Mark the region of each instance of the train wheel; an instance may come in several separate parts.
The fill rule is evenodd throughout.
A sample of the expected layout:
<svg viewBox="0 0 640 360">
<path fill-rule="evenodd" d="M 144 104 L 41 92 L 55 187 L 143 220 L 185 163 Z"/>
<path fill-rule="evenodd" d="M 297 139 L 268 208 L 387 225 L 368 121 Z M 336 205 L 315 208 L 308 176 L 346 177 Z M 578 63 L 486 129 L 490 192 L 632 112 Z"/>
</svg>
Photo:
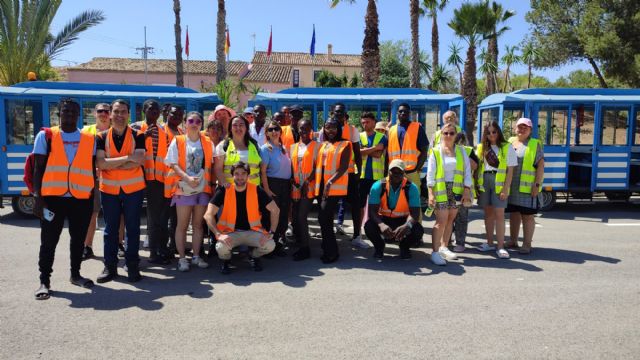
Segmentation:
<svg viewBox="0 0 640 360">
<path fill-rule="evenodd" d="M 24 217 L 33 217 L 33 210 L 35 203 L 35 198 L 31 196 L 17 196 L 12 198 L 12 205 L 13 211 Z"/>
<path fill-rule="evenodd" d="M 609 201 L 627 201 L 631 198 L 631 193 L 629 192 L 605 192 L 605 195 Z"/>
<path fill-rule="evenodd" d="M 556 203 L 556 192 L 551 192 L 544 191 L 539 194 L 540 203 L 540 210 L 543 211 L 548 211 L 552 209 L 555 205 Z"/>
</svg>

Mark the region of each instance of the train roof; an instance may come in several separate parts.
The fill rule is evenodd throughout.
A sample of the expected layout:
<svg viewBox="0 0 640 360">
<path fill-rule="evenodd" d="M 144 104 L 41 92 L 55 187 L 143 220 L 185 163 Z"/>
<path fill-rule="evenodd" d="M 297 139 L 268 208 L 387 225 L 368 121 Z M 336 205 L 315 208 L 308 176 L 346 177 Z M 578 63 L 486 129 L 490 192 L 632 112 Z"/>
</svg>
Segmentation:
<svg viewBox="0 0 640 360">
<path fill-rule="evenodd" d="M 524 89 L 509 93 L 499 93 L 488 96 L 479 104 L 479 107 L 484 107 L 503 104 L 530 102 L 560 102 L 567 103 L 594 102 L 598 101 L 603 102 L 640 102 L 640 89 L 601 89 L 555 88 L 534 88 L 532 89 Z"/>
<path fill-rule="evenodd" d="M 258 93 L 251 102 L 257 103 L 263 101 L 310 102 L 334 101 L 354 102 L 403 101 L 411 102 L 416 101 L 450 101 L 463 99 L 461 95 L 455 94 L 439 94 L 435 91 L 423 89 L 401 88 L 290 88 L 274 93 Z"/>
</svg>

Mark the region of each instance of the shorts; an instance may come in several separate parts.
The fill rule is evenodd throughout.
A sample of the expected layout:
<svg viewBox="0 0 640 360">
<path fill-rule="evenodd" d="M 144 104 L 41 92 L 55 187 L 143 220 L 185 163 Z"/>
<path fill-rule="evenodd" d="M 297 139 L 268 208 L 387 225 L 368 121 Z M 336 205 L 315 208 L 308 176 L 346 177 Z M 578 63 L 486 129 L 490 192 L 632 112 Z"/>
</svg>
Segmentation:
<svg viewBox="0 0 640 360">
<path fill-rule="evenodd" d="M 437 202 L 435 208 L 437 210 L 458 209 L 460 200 L 463 196 L 454 194 L 452 190 L 453 186 L 453 182 L 446 182 L 447 201 L 443 202 Z"/>
<path fill-rule="evenodd" d="M 365 178 L 361 178 L 363 179 L 360 179 L 359 187 L 360 199 L 360 208 L 364 208 L 366 206 L 369 194 L 373 184 L 377 181 L 376 180 Z"/>
<path fill-rule="evenodd" d="M 499 199 L 499 194 L 496 194 L 495 189 L 495 181 L 496 173 L 490 172 L 485 172 L 483 175 L 483 186 L 485 190 L 484 192 L 479 192 L 478 197 L 478 206 L 492 206 L 496 208 L 501 208 L 503 209 L 507 207 L 508 197 L 503 200 Z"/>
<path fill-rule="evenodd" d="M 528 207 L 511 204 L 508 204 L 507 209 L 506 207 L 505 212 L 508 212 L 519 213 L 523 215 L 534 215 L 538 213 L 538 210 L 534 208 L 530 208 Z"/>
<path fill-rule="evenodd" d="M 211 197 L 206 193 L 199 193 L 192 195 L 175 195 L 172 197 L 171 206 L 197 206 L 195 205 L 207 206 Z"/>
<path fill-rule="evenodd" d="M 94 189 L 93 209 L 93 213 L 96 213 L 100 212 L 101 208 L 101 200 L 100 191 L 98 186 L 97 185 Z"/>
</svg>

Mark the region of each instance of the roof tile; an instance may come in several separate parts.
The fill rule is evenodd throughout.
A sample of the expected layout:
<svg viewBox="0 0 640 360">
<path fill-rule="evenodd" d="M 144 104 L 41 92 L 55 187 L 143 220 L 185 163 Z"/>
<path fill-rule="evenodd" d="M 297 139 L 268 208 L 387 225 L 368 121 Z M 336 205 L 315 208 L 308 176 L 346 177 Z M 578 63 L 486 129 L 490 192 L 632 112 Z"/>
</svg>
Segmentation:
<svg viewBox="0 0 640 360">
<path fill-rule="evenodd" d="M 144 72 L 144 59 L 96 57 L 88 62 L 72 67 L 67 70 L 107 71 L 130 72 Z M 215 74 L 217 70 L 216 62 L 203 60 L 185 60 L 183 64 L 185 72 L 187 71 L 193 74 Z M 159 73 L 175 73 L 175 60 L 169 59 L 147 59 L 147 71 Z M 227 74 L 233 76 L 238 75 L 247 63 L 239 61 L 231 61 L 226 64 Z"/>
<path fill-rule="evenodd" d="M 338 66 L 361 67 L 361 55 L 343 54 L 332 54 L 330 61 L 327 54 L 318 53 L 317 52 L 313 58 L 309 53 L 293 52 L 272 52 L 271 56 L 271 60 L 267 57 L 267 53 L 263 51 L 257 51 L 253 58 L 252 63 L 257 64 L 268 64 L 273 60 L 273 64 L 282 65 L 305 65 L 328 66 Z"/>
</svg>

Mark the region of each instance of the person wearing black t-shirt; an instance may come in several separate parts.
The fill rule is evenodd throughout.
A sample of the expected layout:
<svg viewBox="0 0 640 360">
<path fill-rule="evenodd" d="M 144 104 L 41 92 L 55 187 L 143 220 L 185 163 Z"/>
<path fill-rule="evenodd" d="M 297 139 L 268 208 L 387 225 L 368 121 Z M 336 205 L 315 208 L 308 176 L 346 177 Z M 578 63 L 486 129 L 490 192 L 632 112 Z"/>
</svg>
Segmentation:
<svg viewBox="0 0 640 360">
<path fill-rule="evenodd" d="M 233 177 L 233 183 L 229 188 L 219 187 L 210 202 L 204 218 L 217 240 L 216 248 L 219 258 L 224 261 L 221 270 L 223 274 L 230 274 L 230 268 L 231 252 L 234 247 L 241 245 L 249 246 L 254 248 L 249 259 L 251 265 L 255 272 L 263 270 L 258 258 L 273 251 L 275 247 L 273 236 L 278 225 L 279 209 L 271 197 L 259 187 L 248 182 L 249 165 L 241 161 L 231 167 L 231 173 Z M 268 234 L 262 227 L 261 217 L 267 210 L 270 215 L 270 230 Z M 214 216 L 222 209 L 217 221 Z"/>
</svg>

